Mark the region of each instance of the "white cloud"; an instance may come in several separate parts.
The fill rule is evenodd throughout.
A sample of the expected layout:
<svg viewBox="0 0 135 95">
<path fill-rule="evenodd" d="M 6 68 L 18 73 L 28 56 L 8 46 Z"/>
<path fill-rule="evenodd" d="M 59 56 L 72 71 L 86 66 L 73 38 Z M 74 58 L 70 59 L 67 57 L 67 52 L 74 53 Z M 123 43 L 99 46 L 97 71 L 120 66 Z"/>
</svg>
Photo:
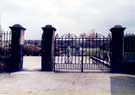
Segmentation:
<svg viewBox="0 0 135 95">
<path fill-rule="evenodd" d="M 26 35 L 27 39 L 32 38 L 36 39 L 40 39 L 41 35 L 42 32 L 41 27 L 47 24 L 51 24 L 57 27 L 58 33 L 62 33 L 63 34 L 69 32 L 73 33 L 78 34 L 82 32 L 88 32 L 92 29 L 96 29 L 94 30 L 99 33 L 107 34 L 112 26 L 116 24 L 121 24 L 127 27 L 127 31 L 130 32 L 134 32 L 135 30 L 134 25 L 135 27 L 135 1 L 133 0 L 83 0 L 1 0 L 0 7 L 0 11 L 2 18 L 2 22 L 1 22 L 4 29 L 8 29 L 9 26 L 15 24 L 15 23 L 19 23 L 27 27 Z"/>
<path fill-rule="evenodd" d="M 63 7 L 72 8 L 79 8 L 81 4 L 81 0 L 59 0 L 62 2 L 60 2 L 62 6 L 63 4 Z"/>
</svg>

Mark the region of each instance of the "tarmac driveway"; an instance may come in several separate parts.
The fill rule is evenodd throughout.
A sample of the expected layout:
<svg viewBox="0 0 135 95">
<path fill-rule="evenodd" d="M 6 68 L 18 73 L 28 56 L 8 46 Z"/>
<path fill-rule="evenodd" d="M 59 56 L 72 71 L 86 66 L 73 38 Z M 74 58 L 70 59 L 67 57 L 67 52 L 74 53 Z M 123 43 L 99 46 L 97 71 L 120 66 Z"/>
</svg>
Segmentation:
<svg viewBox="0 0 135 95">
<path fill-rule="evenodd" d="M 130 75 L 118 74 L 97 73 L 58 73 L 50 72 L 30 71 L 21 71 L 23 72 L 18 72 L 10 74 L 0 74 L 0 95 L 135 95 L 135 76 Z"/>
<path fill-rule="evenodd" d="M 5 73 L 0 74 L 0 95 L 135 95 L 135 75 L 116 74 L 106 73 L 60 73 L 35 71 L 38 70 L 41 68 L 41 57 L 24 57 L 24 67 L 25 71 L 17 72 L 9 74 L 3 74 Z"/>
</svg>

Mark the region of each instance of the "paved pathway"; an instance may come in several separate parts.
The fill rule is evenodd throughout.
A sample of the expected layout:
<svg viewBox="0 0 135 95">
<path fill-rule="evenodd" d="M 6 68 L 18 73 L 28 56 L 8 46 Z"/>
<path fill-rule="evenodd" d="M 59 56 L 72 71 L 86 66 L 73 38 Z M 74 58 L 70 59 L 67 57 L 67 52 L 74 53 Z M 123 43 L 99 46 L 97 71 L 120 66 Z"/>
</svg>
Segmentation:
<svg viewBox="0 0 135 95">
<path fill-rule="evenodd" d="M 120 74 L 100 73 L 60 73 L 48 72 L 32 71 L 34 69 L 26 70 L 28 71 L 17 72 L 9 74 L 0 74 L 0 95 L 135 95 L 135 76 L 131 75 Z M 33 64 L 37 61 L 34 61 Z"/>
</svg>

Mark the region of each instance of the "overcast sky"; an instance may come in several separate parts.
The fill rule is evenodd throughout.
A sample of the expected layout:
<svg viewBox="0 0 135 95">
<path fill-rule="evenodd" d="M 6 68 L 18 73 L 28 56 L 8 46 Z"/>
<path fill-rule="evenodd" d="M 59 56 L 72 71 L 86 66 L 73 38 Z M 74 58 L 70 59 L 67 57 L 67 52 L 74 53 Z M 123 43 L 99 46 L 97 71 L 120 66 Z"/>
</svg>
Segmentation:
<svg viewBox="0 0 135 95">
<path fill-rule="evenodd" d="M 45 26 L 46 24 L 50 24 L 57 28 L 56 34 L 57 33 L 63 34 L 68 33 L 72 33 L 76 34 L 83 33 L 83 32 L 88 33 L 94 30 L 95 32 L 106 35 L 109 33 L 109 29 L 113 26 L 117 24 L 123 25 L 123 26 L 127 27 L 126 32 L 134 33 L 135 31 L 135 0 L 0 0 L 0 15 L 2 27 L 5 31 L 10 29 L 8 27 L 13 25 L 14 24 L 18 23 L 22 25 L 28 29 L 25 31 L 25 35 L 26 39 L 40 39 L 41 37 L 42 32 L 41 27 Z"/>
</svg>

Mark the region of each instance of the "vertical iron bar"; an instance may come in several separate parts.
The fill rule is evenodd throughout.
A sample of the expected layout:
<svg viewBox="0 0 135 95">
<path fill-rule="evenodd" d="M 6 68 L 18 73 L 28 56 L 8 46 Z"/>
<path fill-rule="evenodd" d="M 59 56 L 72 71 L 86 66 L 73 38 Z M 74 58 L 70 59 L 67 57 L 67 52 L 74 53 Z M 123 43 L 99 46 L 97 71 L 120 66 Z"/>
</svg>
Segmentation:
<svg viewBox="0 0 135 95">
<path fill-rule="evenodd" d="M 61 45 L 63 41 L 63 39 L 61 39 L 60 45 L 60 49 L 59 47 L 60 51 L 59 49 L 60 56 L 61 60 L 60 58 L 61 63 L 63 63 L 63 58 L 62 53 L 62 49 Z"/>
<path fill-rule="evenodd" d="M 77 38 L 74 38 L 74 44 L 73 42 L 74 46 L 74 52 L 73 50 L 74 62 L 75 62 L 74 67 L 76 67 L 77 70 L 76 63 L 77 63 L 76 60 L 77 55 L 76 54 L 76 46 L 78 46 L 77 43 Z"/>
<path fill-rule="evenodd" d="M 54 44 L 54 60 L 53 58 L 54 62 L 53 65 L 53 69 L 55 72 L 55 68 L 56 56 L 56 37 L 55 35 Z"/>
<path fill-rule="evenodd" d="M 89 70 L 89 66 L 91 62 L 90 55 L 91 48 L 90 47 L 90 38 L 88 38 L 88 68 Z"/>
<path fill-rule="evenodd" d="M 83 50 L 84 46 L 83 48 L 84 41 L 84 38 L 82 36 L 82 48 L 81 61 L 81 72 L 83 72 Z"/>
<path fill-rule="evenodd" d="M 4 50 L 3 48 L 4 52 L 4 57 L 5 55 L 5 48 L 6 50 L 5 45 L 5 31 L 4 34 L 4 44 L 3 42 L 4 46 Z"/>
</svg>

